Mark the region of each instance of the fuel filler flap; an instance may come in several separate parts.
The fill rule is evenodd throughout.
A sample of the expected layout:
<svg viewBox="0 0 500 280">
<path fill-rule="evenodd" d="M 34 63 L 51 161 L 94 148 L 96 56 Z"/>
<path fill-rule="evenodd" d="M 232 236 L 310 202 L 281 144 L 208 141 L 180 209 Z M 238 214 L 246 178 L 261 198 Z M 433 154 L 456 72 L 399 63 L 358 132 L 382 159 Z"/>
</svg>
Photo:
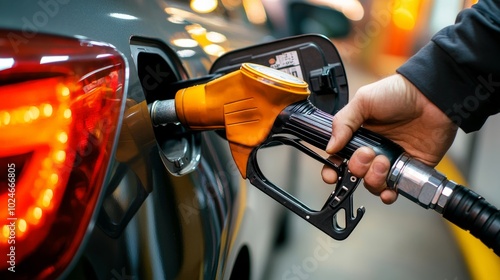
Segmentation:
<svg viewBox="0 0 500 280">
<path fill-rule="evenodd" d="M 345 70 L 338 52 L 335 46 L 327 37 L 317 34 L 307 34 L 277 40 L 240 49 L 229 52 L 221 56 L 215 61 L 210 70 L 210 74 L 225 74 L 239 69 L 242 63 L 254 63 L 270 67 L 298 77 L 308 83 L 311 93 L 310 100 L 313 105 L 326 112 L 333 115 L 348 103 L 348 85 Z"/>
</svg>

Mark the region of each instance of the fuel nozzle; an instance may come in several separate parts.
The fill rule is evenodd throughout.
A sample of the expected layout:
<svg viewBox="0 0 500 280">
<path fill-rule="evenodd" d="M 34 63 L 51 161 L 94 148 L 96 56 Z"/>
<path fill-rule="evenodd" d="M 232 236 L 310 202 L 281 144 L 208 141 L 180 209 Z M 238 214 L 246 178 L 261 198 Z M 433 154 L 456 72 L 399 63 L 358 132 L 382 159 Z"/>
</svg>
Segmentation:
<svg viewBox="0 0 500 280">
<path fill-rule="evenodd" d="M 251 150 L 262 143 L 268 136 L 279 113 L 290 104 L 307 99 L 310 94 L 307 83 L 302 80 L 278 70 L 252 63 L 243 63 L 240 69 L 205 83 L 181 89 L 176 94 L 174 100 L 155 101 L 149 108 L 153 124 L 157 126 L 178 122 L 187 128 L 193 130 L 225 130 L 226 137 L 229 142 L 233 157 L 243 177 L 246 178 L 247 161 Z"/>
<path fill-rule="evenodd" d="M 331 136 L 333 116 L 316 108 L 308 99 L 309 94 L 308 85 L 295 77 L 274 69 L 254 64 L 243 64 L 240 69 L 205 83 L 179 90 L 176 94 L 175 100 L 157 101 L 149 107 L 153 124 L 158 126 L 170 123 L 180 123 L 190 130 L 207 130 L 224 129 L 233 157 L 243 178 L 249 178 L 250 182 L 280 203 L 332 237 L 339 240 L 345 239 L 357 225 L 365 210 L 359 208 L 355 215 L 352 200 L 353 193 L 360 180 L 351 174 L 347 167 L 347 161 L 358 148 L 365 146 L 372 148 L 376 154 L 387 156 L 391 164 L 391 171 L 386 181 L 389 187 L 396 190 L 407 198 L 425 208 L 433 209 L 455 224 L 469 231 L 500 255 L 500 211 L 471 190 L 456 184 L 432 168 L 407 155 L 402 147 L 388 139 L 362 127 L 355 132 L 351 140 L 337 155 L 345 160 L 340 166 L 336 166 L 296 140 L 304 141 L 321 149 L 325 148 Z M 339 175 L 336 190 L 332 193 L 324 207 L 318 211 L 311 209 L 264 177 L 258 166 L 256 155 L 258 149 L 273 142 L 291 145 L 336 170 Z M 345 228 L 338 227 L 337 214 L 341 209 L 345 210 Z M 282 135 L 294 135 L 294 139 L 288 138 Z"/>
<path fill-rule="evenodd" d="M 178 123 L 179 121 L 176 113 L 175 106 L 175 99 L 170 99 L 168 100 L 157 100 L 152 103 L 148 105 L 148 107 L 153 126 L 157 126 L 166 125 L 172 123 Z"/>
</svg>

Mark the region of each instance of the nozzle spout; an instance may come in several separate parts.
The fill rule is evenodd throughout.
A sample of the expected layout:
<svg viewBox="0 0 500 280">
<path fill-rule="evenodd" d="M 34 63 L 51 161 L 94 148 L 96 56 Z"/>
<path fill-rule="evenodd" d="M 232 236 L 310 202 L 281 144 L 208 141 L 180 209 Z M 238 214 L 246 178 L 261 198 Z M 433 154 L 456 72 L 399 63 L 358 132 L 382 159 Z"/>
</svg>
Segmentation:
<svg viewBox="0 0 500 280">
<path fill-rule="evenodd" d="M 176 113 L 175 104 L 175 99 L 170 99 L 168 100 L 157 100 L 152 103 L 148 105 L 148 107 L 152 122 L 154 126 L 166 125 L 170 123 L 178 123 L 179 121 Z"/>
</svg>

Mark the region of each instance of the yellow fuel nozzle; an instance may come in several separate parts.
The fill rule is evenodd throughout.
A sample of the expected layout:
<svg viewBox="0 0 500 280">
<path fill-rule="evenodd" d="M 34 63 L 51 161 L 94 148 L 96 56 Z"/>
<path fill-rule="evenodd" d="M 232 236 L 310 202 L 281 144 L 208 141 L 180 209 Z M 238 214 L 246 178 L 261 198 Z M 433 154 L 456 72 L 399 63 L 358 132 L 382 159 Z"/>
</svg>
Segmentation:
<svg viewBox="0 0 500 280">
<path fill-rule="evenodd" d="M 175 98 L 175 110 L 179 121 L 190 129 L 197 130 L 225 129 L 233 157 L 243 177 L 246 178 L 247 161 L 253 148 L 259 145 L 267 138 L 278 115 L 284 108 L 293 103 L 307 99 L 310 93 L 306 82 L 284 72 L 256 64 L 244 63 L 239 70 L 230 73 L 207 83 L 186 88 L 178 91 Z"/>
</svg>

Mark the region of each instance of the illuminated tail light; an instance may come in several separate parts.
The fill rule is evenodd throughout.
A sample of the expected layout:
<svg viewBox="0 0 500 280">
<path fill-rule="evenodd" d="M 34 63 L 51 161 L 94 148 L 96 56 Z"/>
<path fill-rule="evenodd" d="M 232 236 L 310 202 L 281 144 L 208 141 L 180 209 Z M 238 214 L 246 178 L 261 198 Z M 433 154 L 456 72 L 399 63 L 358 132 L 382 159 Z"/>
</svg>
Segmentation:
<svg viewBox="0 0 500 280">
<path fill-rule="evenodd" d="M 24 35 L 20 32 L 0 30 L 0 275 L 0 279 L 21 278 L 29 279 L 58 277 L 74 258 L 92 221 L 107 171 L 124 102 L 123 89 L 125 81 L 126 65 L 121 55 L 109 45 L 84 39 L 68 38 L 39 34 L 23 41 L 13 40 Z"/>
</svg>

